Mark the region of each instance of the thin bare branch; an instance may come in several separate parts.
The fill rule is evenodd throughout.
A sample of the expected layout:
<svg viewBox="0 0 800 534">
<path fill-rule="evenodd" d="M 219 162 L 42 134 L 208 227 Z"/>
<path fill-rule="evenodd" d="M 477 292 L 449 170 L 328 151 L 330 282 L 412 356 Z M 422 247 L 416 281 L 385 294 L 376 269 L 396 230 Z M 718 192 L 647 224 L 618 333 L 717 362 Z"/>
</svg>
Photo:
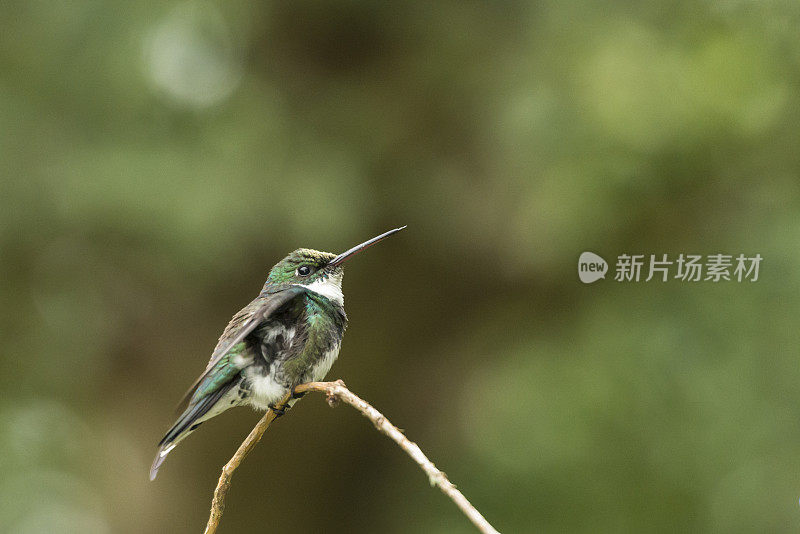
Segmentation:
<svg viewBox="0 0 800 534">
<path fill-rule="evenodd" d="M 499 534 L 483 516 L 434 464 L 430 461 L 416 444 L 410 440 L 382 414 L 368 403 L 349 390 L 341 380 L 333 382 L 312 382 L 300 385 L 295 389 L 295 393 L 318 392 L 325 393 L 329 404 L 334 407 L 338 401 L 345 402 L 360 412 L 373 423 L 377 430 L 389 437 L 409 455 L 427 475 L 431 485 L 436 486 L 455 503 L 468 519 L 484 534 Z M 274 412 L 268 411 L 251 432 L 228 463 L 224 466 L 214 493 L 210 517 L 204 534 L 215 534 L 224 510 L 226 494 L 229 488 L 232 475 L 244 458 L 254 447 L 276 416 Z M 279 410 L 290 400 L 288 394 L 280 403 Z"/>
<path fill-rule="evenodd" d="M 223 468 L 214 492 L 210 516 L 203 534 L 212 534 L 216 532 L 225 507 L 225 499 L 231 483 L 231 478 L 234 472 L 245 458 L 258 442 L 271 423 L 278 416 L 269 409 L 259 421 L 239 447 L 231 459 L 227 462 Z M 281 402 L 281 406 L 285 406 L 289 399 L 288 394 Z"/>
</svg>

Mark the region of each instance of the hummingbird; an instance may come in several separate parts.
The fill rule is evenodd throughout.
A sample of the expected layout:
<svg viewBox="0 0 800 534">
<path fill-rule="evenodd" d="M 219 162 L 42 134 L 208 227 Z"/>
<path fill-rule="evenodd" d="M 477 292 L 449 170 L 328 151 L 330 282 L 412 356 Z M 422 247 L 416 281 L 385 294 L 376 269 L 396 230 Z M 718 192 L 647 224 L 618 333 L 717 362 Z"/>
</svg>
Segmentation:
<svg viewBox="0 0 800 534">
<path fill-rule="evenodd" d="M 235 406 L 248 405 L 258 410 L 272 410 L 281 416 L 284 411 L 275 406 L 287 393 L 291 394 L 290 407 L 301 396 L 294 393 L 294 387 L 306 382 L 322 380 L 338 356 L 347 321 L 342 290 L 343 263 L 356 254 L 405 228 L 404 226 L 386 232 L 338 254 L 303 248 L 295 250 L 273 266 L 259 295 L 232 318 L 223 332 L 204 371 L 190 387 L 179 407 L 185 406 L 184 410 L 162 439 L 150 471 L 150 480 L 154 480 L 161 465 L 173 448 L 206 421 Z"/>
</svg>

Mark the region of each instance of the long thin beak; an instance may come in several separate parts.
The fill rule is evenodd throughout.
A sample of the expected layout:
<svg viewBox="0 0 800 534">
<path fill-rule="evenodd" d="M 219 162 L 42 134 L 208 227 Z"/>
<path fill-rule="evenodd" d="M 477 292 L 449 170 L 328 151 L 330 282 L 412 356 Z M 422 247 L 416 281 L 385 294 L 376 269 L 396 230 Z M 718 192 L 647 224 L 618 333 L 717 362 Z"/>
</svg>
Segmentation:
<svg viewBox="0 0 800 534">
<path fill-rule="evenodd" d="M 340 254 L 328 263 L 328 266 L 338 266 L 352 256 L 396 233 L 407 227 L 403 226 L 386 232 L 360 244 Z"/>
</svg>

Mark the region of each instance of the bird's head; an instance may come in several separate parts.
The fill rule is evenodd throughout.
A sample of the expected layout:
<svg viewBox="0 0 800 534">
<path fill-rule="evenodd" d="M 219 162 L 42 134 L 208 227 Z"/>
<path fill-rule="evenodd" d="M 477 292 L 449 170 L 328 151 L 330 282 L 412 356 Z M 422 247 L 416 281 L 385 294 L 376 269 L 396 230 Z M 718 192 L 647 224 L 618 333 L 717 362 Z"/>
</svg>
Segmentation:
<svg viewBox="0 0 800 534">
<path fill-rule="evenodd" d="M 325 296 L 342 305 L 343 299 L 341 289 L 343 274 L 342 265 L 347 259 L 391 235 L 405 228 L 405 226 L 384 233 L 354 247 L 338 255 L 333 253 L 301 248 L 292 252 L 272 267 L 263 290 L 278 286 L 293 285 L 301 285 Z"/>
</svg>

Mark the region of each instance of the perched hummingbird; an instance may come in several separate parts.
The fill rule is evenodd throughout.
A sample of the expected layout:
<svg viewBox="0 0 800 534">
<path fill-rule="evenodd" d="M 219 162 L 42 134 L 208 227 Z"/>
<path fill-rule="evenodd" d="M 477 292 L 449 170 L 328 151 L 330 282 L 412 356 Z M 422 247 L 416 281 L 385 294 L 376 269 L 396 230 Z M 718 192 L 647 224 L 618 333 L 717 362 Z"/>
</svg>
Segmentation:
<svg viewBox="0 0 800 534">
<path fill-rule="evenodd" d="M 297 249 L 273 266 L 259 295 L 233 317 L 223 332 L 206 368 L 187 393 L 181 405 L 186 404 L 186 409 L 160 442 L 150 473 L 150 480 L 155 479 L 159 468 L 171 450 L 205 421 L 234 406 L 249 405 L 260 410 L 275 409 L 277 402 L 301 383 L 322 380 L 337 358 L 347 321 L 343 305 L 342 281 L 343 273 L 342 263 L 357 253 L 401 230 L 404 226 L 377 236 L 338 255 L 309 249 Z"/>
</svg>

